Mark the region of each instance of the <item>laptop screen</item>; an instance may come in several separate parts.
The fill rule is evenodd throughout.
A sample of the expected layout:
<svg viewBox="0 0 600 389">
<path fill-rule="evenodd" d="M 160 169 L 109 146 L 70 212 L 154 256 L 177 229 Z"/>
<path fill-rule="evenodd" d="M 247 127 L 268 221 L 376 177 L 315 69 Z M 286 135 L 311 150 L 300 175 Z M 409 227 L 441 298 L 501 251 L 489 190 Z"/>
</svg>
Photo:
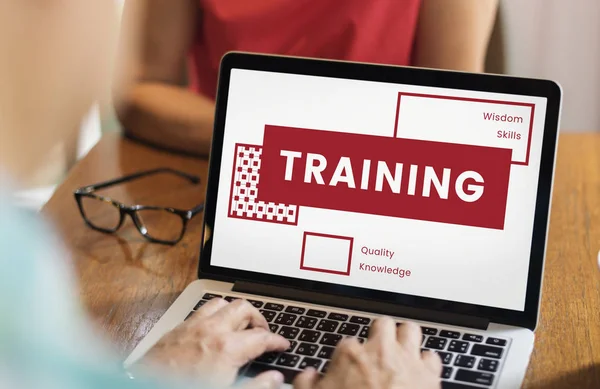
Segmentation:
<svg viewBox="0 0 600 389">
<path fill-rule="evenodd" d="M 211 264 L 220 267 L 294 278 L 512 310 L 524 311 L 547 98 L 240 69 L 231 70 L 218 193 L 214 223 L 215 235 L 212 244 Z"/>
</svg>

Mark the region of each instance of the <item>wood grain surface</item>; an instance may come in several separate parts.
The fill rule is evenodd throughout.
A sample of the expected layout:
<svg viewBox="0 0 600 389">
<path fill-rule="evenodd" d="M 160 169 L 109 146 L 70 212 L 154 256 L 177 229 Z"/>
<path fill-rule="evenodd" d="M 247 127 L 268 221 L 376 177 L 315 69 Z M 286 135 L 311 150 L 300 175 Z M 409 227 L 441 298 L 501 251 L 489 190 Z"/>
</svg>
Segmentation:
<svg viewBox="0 0 600 389">
<path fill-rule="evenodd" d="M 122 138 L 117 134 L 107 134 L 93 150 L 75 167 L 44 208 L 43 213 L 49 217 L 71 251 L 79 279 L 82 302 L 94 320 L 115 344 L 124 358 L 149 330 L 181 292 L 196 276 L 201 230 L 201 214 L 192 221 L 183 240 L 175 246 L 167 246 L 146 242 L 129 219 L 117 234 L 107 235 L 87 228 L 77 210 L 72 192 L 78 187 L 154 167 L 171 167 L 202 176 L 202 184 L 196 186 L 178 178 L 167 175 L 147 178 L 102 192 L 125 203 L 190 208 L 204 200 L 207 162 L 158 151 Z M 600 270 L 597 263 L 597 256 L 600 249 L 600 133 L 563 134 L 560 139 L 541 309 L 541 317 L 536 336 L 535 348 L 523 387 L 538 389 L 573 389 L 600 388 Z"/>
<path fill-rule="evenodd" d="M 537 389 L 556 388 L 600 388 L 600 270 L 596 259 L 600 248 L 600 133 L 580 134 L 562 134 L 559 140 L 548 243 L 542 294 L 541 317 L 536 333 L 536 343 L 524 387 Z"/>
</svg>

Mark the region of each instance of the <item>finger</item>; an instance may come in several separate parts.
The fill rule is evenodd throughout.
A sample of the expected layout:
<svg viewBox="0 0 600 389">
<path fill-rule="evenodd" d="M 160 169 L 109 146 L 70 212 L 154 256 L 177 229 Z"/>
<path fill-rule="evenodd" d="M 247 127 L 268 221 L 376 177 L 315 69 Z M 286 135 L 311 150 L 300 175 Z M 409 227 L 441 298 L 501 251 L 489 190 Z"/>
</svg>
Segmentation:
<svg viewBox="0 0 600 389">
<path fill-rule="evenodd" d="M 269 329 L 267 321 L 262 315 L 259 310 L 252 306 L 248 301 L 241 299 L 237 299 L 227 305 L 212 315 L 215 320 L 228 329 L 235 331 L 244 330 L 249 326 L 253 328 L 259 327 L 260 328 Z"/>
<path fill-rule="evenodd" d="M 368 342 L 377 342 L 381 344 L 391 345 L 397 343 L 396 326 L 396 322 L 386 315 L 375 320 L 371 327 L 369 331 Z"/>
<path fill-rule="evenodd" d="M 244 363 L 254 359 L 267 352 L 278 351 L 284 351 L 290 347 L 289 341 L 279 335 L 270 332 L 261 328 L 255 328 L 247 330 L 241 331 L 230 334 L 230 341 L 233 346 L 230 352 L 234 352 L 240 361 Z"/>
<path fill-rule="evenodd" d="M 293 383 L 294 389 L 314 389 L 316 385 L 320 378 L 319 373 L 313 368 L 311 367 L 306 369 L 301 373 L 297 375 Z"/>
<path fill-rule="evenodd" d="M 197 316 L 208 317 L 229 304 L 227 301 L 221 298 L 213 298 L 206 303 L 198 309 L 192 317 Z"/>
<path fill-rule="evenodd" d="M 252 379 L 246 381 L 242 384 L 237 387 L 243 389 L 276 389 L 280 388 L 284 381 L 283 375 L 278 371 L 272 370 L 274 371 L 267 371 L 258 375 Z"/>
<path fill-rule="evenodd" d="M 411 355 L 418 356 L 420 352 L 420 347 L 422 340 L 422 334 L 420 326 L 412 322 L 405 322 L 397 327 L 397 340 L 405 350 L 407 350 Z"/>
<path fill-rule="evenodd" d="M 354 364 L 358 364 L 365 356 L 364 350 L 364 346 L 358 342 L 357 338 L 344 338 L 338 345 L 335 350 L 332 356 L 331 362 L 331 366 L 327 371 L 335 370 L 338 365 L 343 364 L 349 363 Z"/>
<path fill-rule="evenodd" d="M 430 350 L 427 350 L 422 353 L 421 357 L 424 363 L 428 369 L 438 377 L 441 375 L 442 369 L 442 362 L 440 357 L 437 353 Z"/>
</svg>

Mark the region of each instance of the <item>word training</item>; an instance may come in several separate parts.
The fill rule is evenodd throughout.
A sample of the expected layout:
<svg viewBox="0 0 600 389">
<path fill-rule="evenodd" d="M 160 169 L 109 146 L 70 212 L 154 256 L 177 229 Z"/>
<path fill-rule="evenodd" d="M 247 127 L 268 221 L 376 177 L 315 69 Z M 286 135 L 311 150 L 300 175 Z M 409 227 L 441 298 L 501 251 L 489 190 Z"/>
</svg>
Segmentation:
<svg viewBox="0 0 600 389">
<path fill-rule="evenodd" d="M 341 132 L 265 125 L 259 180 L 257 184 L 257 200 L 279 204 L 294 204 L 298 206 L 358 213 L 380 216 L 503 229 L 512 154 L 512 149 L 448 143 Z"/>
<path fill-rule="evenodd" d="M 394 164 L 393 173 L 386 161 L 372 161 L 365 158 L 361 164 L 362 168 L 359 173 L 354 173 L 351 157 L 344 156 L 340 157 L 332 173 L 325 156 L 317 153 L 307 153 L 305 158 L 302 152 L 290 150 L 281 150 L 280 155 L 286 159 L 284 180 L 293 181 L 294 163 L 295 159 L 304 159 L 305 163 L 303 182 L 307 184 L 314 182 L 319 185 L 336 186 L 342 184 L 351 189 L 356 189 L 358 180 L 360 190 L 373 190 L 381 193 L 384 189 L 384 184 L 393 193 L 400 194 L 402 189 L 404 165 L 401 161 Z M 464 171 L 453 177 L 451 168 L 444 168 L 440 176 L 432 166 L 426 166 L 420 170 L 418 165 L 410 164 L 407 183 L 405 187 L 406 194 L 414 196 L 418 193 L 424 197 L 430 197 L 433 188 L 440 199 L 448 199 L 451 181 L 455 181 L 453 187 L 458 198 L 466 202 L 474 202 L 480 199 L 484 192 L 484 179 L 480 174 L 474 171 Z M 420 174 L 422 178 L 422 189 L 417 192 L 417 179 Z M 330 178 L 326 184 L 322 174 L 329 169 Z M 376 166 L 374 184 L 371 175 L 372 165 Z M 468 192 L 464 190 L 464 184 L 468 179 L 471 183 L 467 185 Z"/>
</svg>

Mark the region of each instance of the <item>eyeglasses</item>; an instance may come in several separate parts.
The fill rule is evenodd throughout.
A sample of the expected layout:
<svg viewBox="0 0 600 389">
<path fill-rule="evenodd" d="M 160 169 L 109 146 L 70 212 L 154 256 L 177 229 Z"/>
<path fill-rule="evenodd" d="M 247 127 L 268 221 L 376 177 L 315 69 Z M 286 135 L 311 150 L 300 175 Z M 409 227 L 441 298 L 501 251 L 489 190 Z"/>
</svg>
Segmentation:
<svg viewBox="0 0 600 389">
<path fill-rule="evenodd" d="M 136 205 L 127 205 L 107 197 L 96 194 L 97 190 L 106 188 L 159 173 L 170 173 L 186 179 L 194 184 L 200 184 L 200 178 L 183 172 L 168 168 L 160 168 L 152 170 L 144 171 L 113 180 L 86 186 L 73 191 L 81 214 L 87 225 L 93 229 L 105 233 L 114 233 L 121 227 L 127 214 L 131 217 L 138 231 L 147 239 L 152 242 L 171 245 L 175 244 L 183 238 L 188 223 L 194 216 L 203 211 L 204 204 L 199 205 L 192 209 L 186 210 L 164 207 Z"/>
</svg>

